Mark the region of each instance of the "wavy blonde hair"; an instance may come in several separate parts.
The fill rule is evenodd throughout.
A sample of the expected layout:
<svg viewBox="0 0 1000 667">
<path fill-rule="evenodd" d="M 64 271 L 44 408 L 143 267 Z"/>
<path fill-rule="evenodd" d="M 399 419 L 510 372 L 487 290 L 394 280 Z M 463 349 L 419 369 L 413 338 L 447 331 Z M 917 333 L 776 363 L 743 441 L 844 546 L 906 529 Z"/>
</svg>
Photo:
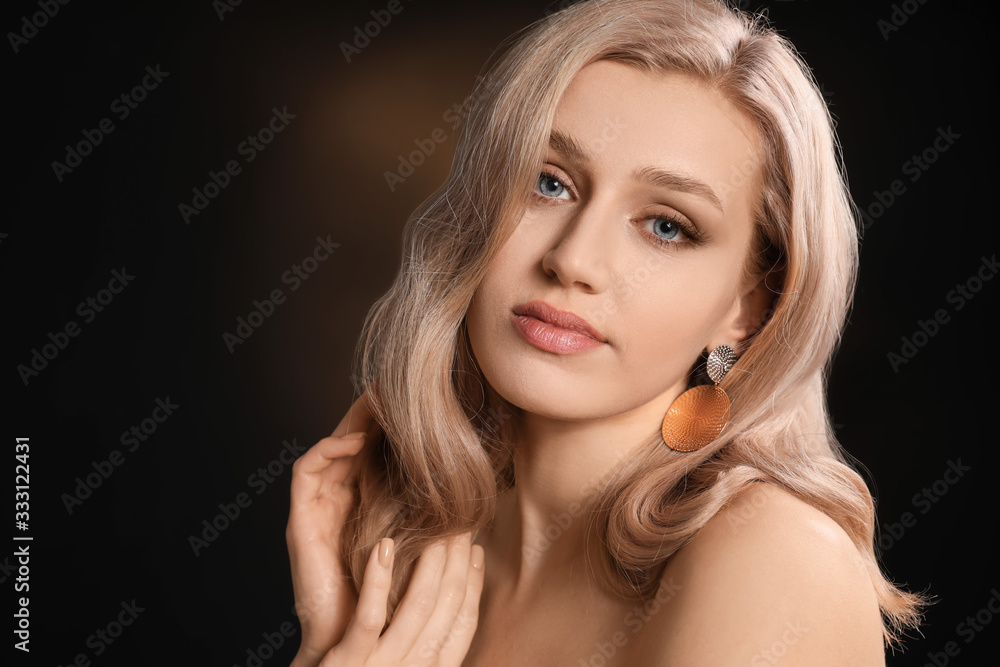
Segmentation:
<svg viewBox="0 0 1000 667">
<path fill-rule="evenodd" d="M 402 265 L 390 289 L 370 310 L 357 349 L 358 390 L 367 390 L 383 436 L 365 448 L 356 507 L 345 530 L 344 555 L 358 589 L 373 545 L 385 535 L 396 539 L 396 562 L 388 610 L 395 611 L 420 551 L 433 539 L 490 525 L 498 494 L 514 483 L 512 461 L 518 410 L 492 391 L 475 363 L 465 327 L 465 313 L 490 261 L 518 223 L 539 172 L 557 104 L 573 77 L 590 62 L 609 59 L 649 72 L 681 72 L 710 85 L 754 121 L 764 142 L 760 169 L 753 169 L 759 195 L 754 213 L 755 235 L 747 275 L 770 273 L 769 285 L 778 295 L 767 317 L 722 385 L 733 401 L 730 424 L 717 441 L 696 452 L 679 454 L 652 440 L 610 474 L 598 490 L 588 526 L 608 548 L 605 560 L 590 564 L 597 581 L 622 598 L 643 599 L 654 594 L 667 559 L 747 486 L 760 480 L 782 487 L 835 519 L 852 539 L 868 567 L 882 613 L 885 642 L 891 645 L 920 620 L 921 596 L 899 590 L 881 572 L 874 549 L 874 501 L 863 479 L 848 463 L 832 429 L 825 398 L 826 375 L 850 305 L 857 275 L 858 231 L 833 121 L 812 75 L 791 44 L 757 18 L 713 0 L 591 0 L 566 7 L 522 29 L 476 87 L 447 182 L 412 214 L 405 229 Z"/>
</svg>

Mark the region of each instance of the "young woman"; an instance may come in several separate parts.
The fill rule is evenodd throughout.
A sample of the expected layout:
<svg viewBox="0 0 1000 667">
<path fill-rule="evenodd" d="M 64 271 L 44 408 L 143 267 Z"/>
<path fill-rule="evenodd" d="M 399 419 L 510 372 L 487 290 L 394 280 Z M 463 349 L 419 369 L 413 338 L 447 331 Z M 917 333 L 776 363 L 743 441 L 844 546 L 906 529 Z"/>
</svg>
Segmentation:
<svg viewBox="0 0 1000 667">
<path fill-rule="evenodd" d="M 480 84 L 445 186 L 415 212 L 406 229 L 402 267 L 390 291 L 373 307 L 358 345 L 362 395 L 335 431 L 296 462 L 287 535 L 303 639 L 293 665 L 774 665 L 883 665 L 885 648 L 918 622 L 921 597 L 899 590 L 882 575 L 873 548 L 874 514 L 870 491 L 840 453 L 826 410 L 824 376 L 844 323 L 856 276 L 858 234 L 831 119 L 813 78 L 790 44 L 758 21 L 711 0 L 590 0 L 545 17 L 519 37 Z"/>
</svg>

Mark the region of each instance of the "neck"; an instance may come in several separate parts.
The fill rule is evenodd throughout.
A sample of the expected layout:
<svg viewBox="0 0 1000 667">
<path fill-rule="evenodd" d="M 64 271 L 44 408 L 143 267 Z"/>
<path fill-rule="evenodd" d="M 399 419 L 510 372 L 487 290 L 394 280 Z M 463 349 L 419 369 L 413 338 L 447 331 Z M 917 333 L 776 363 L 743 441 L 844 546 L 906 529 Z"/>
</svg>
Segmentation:
<svg viewBox="0 0 1000 667">
<path fill-rule="evenodd" d="M 520 428 L 521 435 L 514 452 L 515 485 L 501 496 L 488 541 L 491 560 L 487 572 L 509 601 L 527 601 L 562 578 L 572 577 L 576 583 L 586 570 L 586 558 L 595 559 L 603 547 L 592 531 L 588 534 L 588 515 L 600 486 L 612 470 L 658 434 L 664 412 L 674 398 L 671 393 L 629 412 L 598 420 L 566 421 L 526 413 Z"/>
</svg>

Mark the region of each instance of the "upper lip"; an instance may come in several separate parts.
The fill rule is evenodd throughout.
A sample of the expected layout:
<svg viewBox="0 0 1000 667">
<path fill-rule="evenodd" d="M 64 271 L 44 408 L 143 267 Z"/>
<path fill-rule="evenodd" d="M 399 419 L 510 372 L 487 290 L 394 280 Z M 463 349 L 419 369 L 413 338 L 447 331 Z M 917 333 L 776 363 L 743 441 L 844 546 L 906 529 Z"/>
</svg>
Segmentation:
<svg viewBox="0 0 1000 667">
<path fill-rule="evenodd" d="M 533 300 L 515 307 L 513 312 L 517 315 L 532 317 L 557 327 L 577 332 L 603 343 L 607 342 L 603 335 L 584 319 L 572 312 L 558 309 L 543 301 Z"/>
</svg>

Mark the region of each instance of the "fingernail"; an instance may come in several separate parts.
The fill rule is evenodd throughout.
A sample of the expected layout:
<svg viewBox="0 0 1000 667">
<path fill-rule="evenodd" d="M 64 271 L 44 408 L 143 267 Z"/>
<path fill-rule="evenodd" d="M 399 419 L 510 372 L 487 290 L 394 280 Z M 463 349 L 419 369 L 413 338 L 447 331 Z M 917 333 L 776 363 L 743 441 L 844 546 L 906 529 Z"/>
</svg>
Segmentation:
<svg viewBox="0 0 1000 667">
<path fill-rule="evenodd" d="M 380 565 L 387 568 L 390 564 L 394 543 L 391 538 L 381 538 L 378 549 L 378 557 Z"/>
<path fill-rule="evenodd" d="M 477 569 L 482 569 L 484 565 L 485 555 L 484 548 L 480 545 L 473 545 L 472 550 L 471 566 Z"/>
<path fill-rule="evenodd" d="M 366 432 L 353 432 L 340 437 L 341 439 L 354 440 L 363 440 L 366 436 Z"/>
</svg>

